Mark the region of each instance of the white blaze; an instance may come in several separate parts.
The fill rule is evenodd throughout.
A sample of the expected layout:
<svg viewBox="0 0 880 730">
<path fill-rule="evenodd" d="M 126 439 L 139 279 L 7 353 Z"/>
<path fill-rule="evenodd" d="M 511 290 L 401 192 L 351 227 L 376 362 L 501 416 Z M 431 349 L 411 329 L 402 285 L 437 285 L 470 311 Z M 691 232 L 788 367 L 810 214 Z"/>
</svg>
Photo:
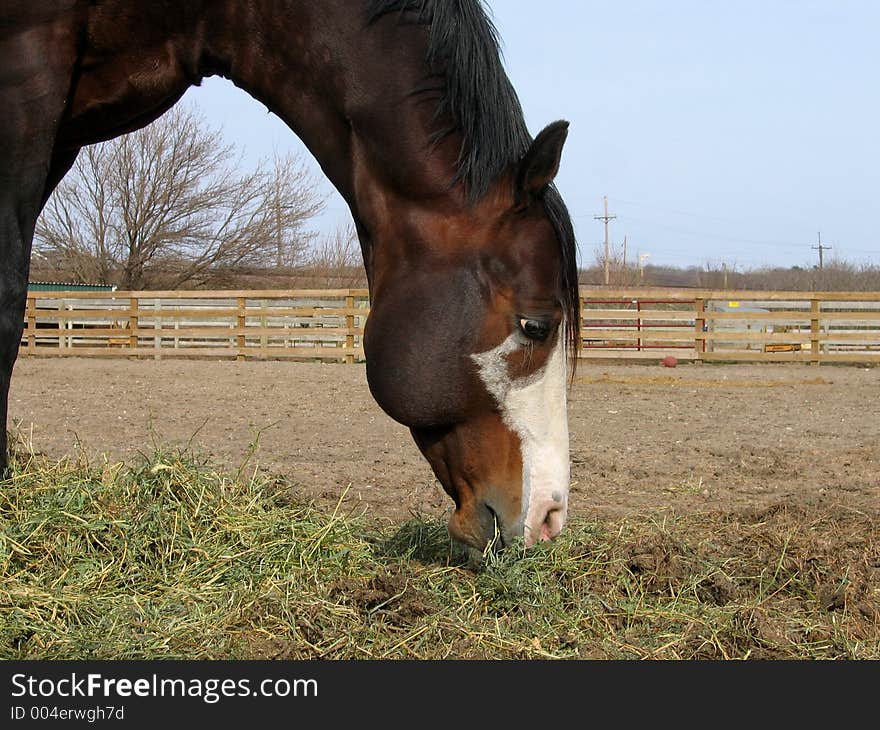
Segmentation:
<svg viewBox="0 0 880 730">
<path fill-rule="evenodd" d="M 555 536 L 561 529 L 566 519 L 569 483 L 569 444 L 566 389 L 567 372 L 563 323 L 560 328 L 556 347 L 542 369 L 525 378 L 514 380 L 509 376 L 507 355 L 522 346 L 520 334 L 514 333 L 492 350 L 472 355 L 488 391 L 497 400 L 504 423 L 519 437 L 523 462 L 522 487 L 522 517 L 526 544 L 530 545 L 545 537 Z M 543 522 L 552 513 L 546 528 Z"/>
</svg>

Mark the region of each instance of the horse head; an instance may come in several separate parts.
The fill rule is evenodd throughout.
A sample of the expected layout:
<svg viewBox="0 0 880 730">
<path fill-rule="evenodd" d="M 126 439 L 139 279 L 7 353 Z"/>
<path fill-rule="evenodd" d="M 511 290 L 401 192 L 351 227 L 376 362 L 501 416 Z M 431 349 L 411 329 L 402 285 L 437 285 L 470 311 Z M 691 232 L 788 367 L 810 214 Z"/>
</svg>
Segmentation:
<svg viewBox="0 0 880 730">
<path fill-rule="evenodd" d="M 376 401 L 392 418 L 409 427 L 416 443 L 456 507 L 448 525 L 452 536 L 479 551 L 491 543 L 505 545 L 522 536 L 527 546 L 557 536 L 566 521 L 569 486 L 569 450 L 566 401 L 569 348 L 578 317 L 576 293 L 572 293 L 572 262 L 561 239 L 567 232 L 556 214 L 561 201 L 551 183 L 557 172 L 569 124 L 556 121 L 539 134 L 522 157 L 505 171 L 476 204 L 430 216 L 424 209 L 390 221 L 385 235 L 413 245 L 371 242 L 373 251 L 395 250 L 395 265 L 384 267 L 382 257 L 373 260 L 372 310 L 366 326 L 364 343 L 369 386 Z M 408 260 L 407 250 L 419 250 L 419 259 Z"/>
</svg>

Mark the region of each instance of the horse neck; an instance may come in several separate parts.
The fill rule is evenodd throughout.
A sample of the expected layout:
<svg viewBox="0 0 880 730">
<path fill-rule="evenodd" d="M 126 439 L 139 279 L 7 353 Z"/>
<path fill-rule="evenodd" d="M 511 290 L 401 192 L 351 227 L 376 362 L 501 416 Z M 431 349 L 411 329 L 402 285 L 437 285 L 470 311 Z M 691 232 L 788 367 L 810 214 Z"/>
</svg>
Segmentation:
<svg viewBox="0 0 880 730">
<path fill-rule="evenodd" d="M 468 208 L 460 185 L 450 185 L 456 174 L 461 137 L 454 133 L 433 145 L 431 133 L 447 121 L 436 118 L 437 90 L 413 94 L 414 89 L 431 85 L 427 65 L 427 31 L 424 26 L 399 24 L 393 13 L 367 26 L 366 11 L 352 12 L 350 2 L 331 0 L 324 2 L 266 2 L 225 3 L 224 15 L 215 21 L 203 54 L 206 75 L 220 74 L 258 99 L 298 134 L 350 207 L 363 242 L 385 239 L 387 229 L 433 211 L 446 216 Z M 365 264 L 370 272 L 369 252 L 365 250 Z"/>
</svg>

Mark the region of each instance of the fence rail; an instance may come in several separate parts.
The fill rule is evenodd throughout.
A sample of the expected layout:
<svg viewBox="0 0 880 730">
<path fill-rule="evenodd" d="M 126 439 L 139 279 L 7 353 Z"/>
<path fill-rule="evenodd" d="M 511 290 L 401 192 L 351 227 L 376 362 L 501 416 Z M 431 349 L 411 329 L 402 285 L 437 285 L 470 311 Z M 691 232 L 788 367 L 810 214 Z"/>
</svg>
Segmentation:
<svg viewBox="0 0 880 730">
<path fill-rule="evenodd" d="M 350 362 L 363 361 L 362 337 L 370 306 L 367 289 L 320 290 L 146 291 L 125 292 L 35 291 L 28 294 L 21 356 L 198 357 L 245 359 L 306 359 Z M 681 360 L 711 361 L 880 362 L 880 292 L 801 292 L 581 287 L 582 359 L 659 359 L 671 353 Z"/>
<path fill-rule="evenodd" d="M 671 354 L 682 360 L 705 361 L 811 362 L 816 364 L 838 362 L 880 363 L 880 292 L 804 292 L 642 288 L 625 289 L 581 288 L 583 321 L 581 357 L 585 359 L 612 358 L 660 358 Z"/>
<path fill-rule="evenodd" d="M 368 314 L 368 292 L 364 289 L 319 290 L 147 291 L 102 293 L 88 292 L 29 292 L 27 301 L 25 329 L 20 352 L 24 356 L 50 356 L 151 357 L 185 357 L 335 360 L 349 362 L 363 359 L 362 342 L 363 326 Z"/>
</svg>

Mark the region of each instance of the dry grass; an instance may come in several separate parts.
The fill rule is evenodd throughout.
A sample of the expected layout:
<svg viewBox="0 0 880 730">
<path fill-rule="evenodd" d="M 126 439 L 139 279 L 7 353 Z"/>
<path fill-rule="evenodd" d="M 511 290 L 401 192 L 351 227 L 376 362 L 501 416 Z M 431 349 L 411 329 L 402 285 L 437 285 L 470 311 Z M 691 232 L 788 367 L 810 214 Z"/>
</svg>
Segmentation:
<svg viewBox="0 0 880 730">
<path fill-rule="evenodd" d="M 476 571 L 450 543 L 444 524 L 416 519 L 389 530 L 377 530 L 358 519 L 290 501 L 290 486 L 263 477 L 243 478 L 219 473 L 190 454 L 156 452 L 137 465 L 65 461 L 54 463 L 20 450 L 14 458 L 12 478 L 0 488 L 0 657 L 8 659 L 281 658 L 581 658 L 728 659 L 741 658 L 880 659 L 880 541 L 875 517 L 849 512 L 815 514 L 779 509 L 759 514 L 573 523 L 556 543 L 489 556 Z"/>
</svg>

